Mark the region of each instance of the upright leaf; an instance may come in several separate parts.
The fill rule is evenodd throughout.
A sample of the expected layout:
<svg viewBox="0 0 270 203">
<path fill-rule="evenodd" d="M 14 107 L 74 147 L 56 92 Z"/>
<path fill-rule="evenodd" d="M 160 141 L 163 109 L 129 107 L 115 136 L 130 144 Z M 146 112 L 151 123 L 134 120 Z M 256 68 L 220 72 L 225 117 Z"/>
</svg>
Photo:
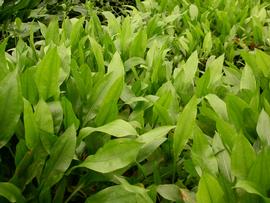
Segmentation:
<svg viewBox="0 0 270 203">
<path fill-rule="evenodd" d="M 256 130 L 263 144 L 268 145 L 269 147 L 270 143 L 270 118 L 268 114 L 266 113 L 264 109 L 263 108 L 259 116 Z"/>
<path fill-rule="evenodd" d="M 39 94 L 42 99 L 46 100 L 51 97 L 58 97 L 60 92 L 59 87 L 60 64 L 60 58 L 57 51 L 57 48 L 51 48 L 46 54 L 45 56 L 38 65 L 35 77 L 35 82 L 36 82 Z"/>
<path fill-rule="evenodd" d="M 194 128 L 197 111 L 197 98 L 194 96 L 185 107 L 183 111 L 179 116 L 175 132 L 174 134 L 173 151 L 174 157 L 176 161 L 177 159 L 177 158 L 180 154 L 188 140 L 192 135 L 193 133 L 193 128 Z"/>
<path fill-rule="evenodd" d="M 223 198 L 224 193 L 217 179 L 213 176 L 207 173 L 204 173 L 201 177 L 198 188 L 198 191 L 196 195 L 197 201 L 199 203 L 221 203 L 225 203 L 224 200 L 224 196 Z"/>
<path fill-rule="evenodd" d="M 57 140 L 54 145 L 51 151 L 50 158 L 46 163 L 42 176 L 42 179 L 41 184 L 43 189 L 47 189 L 51 187 L 59 181 L 63 176 L 65 172 L 68 168 L 73 158 L 75 153 L 76 139 L 76 132 L 74 126 L 72 126 L 66 130 Z"/>
<path fill-rule="evenodd" d="M 19 81 L 17 75 L 17 71 L 15 70 L 4 77 L 0 83 L 0 148 L 4 146 L 10 139 L 15 131 L 16 126 L 20 116 L 22 110 L 23 102 L 21 94 L 21 90 Z"/>
</svg>

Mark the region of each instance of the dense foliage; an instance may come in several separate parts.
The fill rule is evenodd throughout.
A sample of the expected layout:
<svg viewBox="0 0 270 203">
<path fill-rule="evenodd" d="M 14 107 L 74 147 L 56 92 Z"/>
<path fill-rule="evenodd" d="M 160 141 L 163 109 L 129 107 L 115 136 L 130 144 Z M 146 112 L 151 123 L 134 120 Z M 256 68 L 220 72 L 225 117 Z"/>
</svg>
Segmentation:
<svg viewBox="0 0 270 203">
<path fill-rule="evenodd" d="M 118 1 L 34 1 L 0 1 L 1 31 L 0 58 L 0 202 L 41 202 L 134 203 L 168 202 L 199 203 L 257 203 L 270 202 L 270 49 L 270 5 L 267 1 L 251 0 L 172 0 Z M 11 13 L 8 8 L 13 4 L 15 10 Z"/>
</svg>

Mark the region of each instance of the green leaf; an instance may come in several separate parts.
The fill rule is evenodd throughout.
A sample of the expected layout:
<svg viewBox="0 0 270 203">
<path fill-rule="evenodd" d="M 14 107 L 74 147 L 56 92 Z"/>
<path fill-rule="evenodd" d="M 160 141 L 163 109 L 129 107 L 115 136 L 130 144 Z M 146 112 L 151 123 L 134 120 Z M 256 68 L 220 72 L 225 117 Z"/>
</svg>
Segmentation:
<svg viewBox="0 0 270 203">
<path fill-rule="evenodd" d="M 213 151 L 213 150 L 210 145 L 205 134 L 197 127 L 194 133 L 193 143 L 192 148 L 191 155 L 192 153 L 192 159 L 194 163 L 195 164 L 199 166 L 201 170 L 199 172 L 197 169 L 198 174 L 200 175 L 203 173 L 201 172 L 206 172 L 210 173 L 214 175 L 218 174 L 218 165 L 217 160 Z"/>
<path fill-rule="evenodd" d="M 235 139 L 235 143 L 232 150 L 231 157 L 231 166 L 232 174 L 237 177 L 243 179 L 245 179 L 248 175 L 250 169 L 254 162 L 256 158 L 256 154 L 254 150 L 248 140 L 242 135 L 237 135 L 239 136 Z"/>
<path fill-rule="evenodd" d="M 135 161 L 139 151 L 142 144 L 136 141 L 128 139 L 114 139 L 116 140 L 111 140 L 104 145 L 104 146 L 99 149 L 95 155 L 88 156 L 84 162 L 74 168 L 81 167 L 85 167 L 92 170 L 102 173 L 108 173 L 125 167 L 132 163 L 136 162 Z"/>
<path fill-rule="evenodd" d="M 11 73 L 10 73 L 4 77 L 2 81 L 0 81 L 0 148 L 7 144 L 10 139 L 15 131 L 16 126 L 19 120 L 23 105 L 23 102 L 21 94 L 20 84 L 18 80 L 17 74 L 16 70 Z"/>
<path fill-rule="evenodd" d="M 154 203 L 146 193 L 143 193 L 143 194 L 130 191 L 128 191 L 121 185 L 116 185 L 118 186 L 114 186 L 108 187 L 105 189 L 93 195 L 86 200 L 86 203 L 95 203 L 99 202 L 106 203 L 127 203 L 125 202 L 134 203 L 142 202 L 145 203 Z M 132 186 L 135 187 L 139 187 L 137 186 Z"/>
<path fill-rule="evenodd" d="M 46 100 L 51 97 L 58 97 L 60 92 L 59 87 L 60 66 L 61 61 L 56 48 L 51 48 L 46 54 L 45 56 L 38 65 L 35 77 L 35 81 L 38 89 L 39 94 L 42 99 Z"/>
<path fill-rule="evenodd" d="M 14 185 L 12 183 L 6 182 L 0 182 L 0 196 L 2 196 L 4 197 L 11 202 L 23 203 L 26 202 L 25 198 L 23 197 L 21 192 L 19 188 L 18 188 Z"/>
<path fill-rule="evenodd" d="M 188 140 L 192 135 L 193 133 L 193 128 L 194 128 L 197 111 L 197 98 L 194 96 L 185 107 L 183 111 L 179 116 L 177 124 L 174 135 L 173 149 L 175 161 L 177 160 L 177 158 L 180 154 Z"/>
<path fill-rule="evenodd" d="M 180 199 L 181 193 L 180 189 L 177 185 L 171 184 L 165 184 L 163 185 L 158 185 L 157 190 L 158 193 L 164 198 L 171 201 L 178 202 L 176 201 L 181 201 L 181 197 Z"/>
<path fill-rule="evenodd" d="M 222 119 L 227 120 L 228 120 L 228 116 L 227 112 L 226 103 L 224 101 L 214 94 L 209 94 L 204 98 L 206 98 L 211 106 L 214 110 Z"/>
<path fill-rule="evenodd" d="M 221 187 L 217 179 L 213 176 L 207 173 L 204 173 L 201 177 L 198 188 L 198 191 L 196 195 L 197 201 L 197 202 L 204 203 L 225 203 L 223 195 L 224 195 L 224 192 Z"/>
<path fill-rule="evenodd" d="M 237 182 L 235 186 L 235 188 L 240 188 L 244 190 L 249 193 L 258 195 L 264 198 L 265 202 L 269 202 L 270 200 L 270 198 L 268 198 L 263 194 L 263 190 L 262 192 L 261 189 L 259 185 L 254 184 L 254 183 L 247 180 L 241 180 L 237 181 Z"/>
<path fill-rule="evenodd" d="M 211 32 L 208 32 L 205 36 L 203 43 L 203 51 L 207 54 L 209 54 L 211 52 L 213 45 L 212 41 L 212 37 Z"/>
<path fill-rule="evenodd" d="M 198 14 L 199 13 L 198 8 L 195 4 L 191 4 L 189 8 L 189 12 L 191 19 L 191 20 L 195 20 L 197 18 Z"/>
<path fill-rule="evenodd" d="M 41 184 L 43 189 L 46 189 L 51 187 L 55 184 L 61 179 L 68 168 L 73 158 L 75 153 L 76 139 L 76 131 L 74 127 L 75 126 L 72 126 L 66 130 L 57 140 L 54 145 L 51 151 L 50 158 L 46 163 L 42 176 L 42 179 Z"/>
<path fill-rule="evenodd" d="M 78 118 L 76 116 L 73 110 L 73 108 L 71 102 L 65 97 L 61 97 L 61 103 L 63 111 L 64 117 L 63 121 L 65 128 L 66 128 L 70 127 L 73 123 L 74 124 L 75 128 L 78 129 L 80 124 L 80 122 Z"/>
<path fill-rule="evenodd" d="M 161 144 L 167 140 L 166 136 L 169 132 L 170 131 L 176 127 L 174 126 L 161 126 L 163 127 L 158 127 L 151 130 L 141 135 L 136 140 L 144 144 L 143 145 L 140 150 L 138 155 L 137 159 L 139 162 L 145 159 L 158 148 Z"/>
<path fill-rule="evenodd" d="M 27 100 L 24 100 L 24 122 L 25 134 L 25 138 L 26 144 L 29 149 L 33 149 L 40 143 L 39 136 L 39 131 L 34 115 L 33 111 L 32 106 Z"/>
<path fill-rule="evenodd" d="M 268 145 L 270 145 L 270 118 L 268 114 L 266 113 L 264 109 L 263 108 L 259 116 L 257 125 L 256 129 L 259 136 L 263 144 Z"/>
<path fill-rule="evenodd" d="M 244 89 L 251 90 L 252 92 L 256 91 L 257 87 L 256 89 L 256 79 L 251 68 L 250 69 L 249 65 L 246 65 L 243 70 L 242 73 L 240 84 L 240 89 Z"/>
<path fill-rule="evenodd" d="M 257 157 L 249 172 L 247 180 L 248 180 L 255 183 L 256 185 L 260 186 L 260 191 L 264 192 L 263 193 L 263 195 L 267 196 L 270 186 L 270 176 L 264 175 L 270 173 L 270 148 L 268 147 L 266 147 L 262 149 L 262 150 L 257 156 Z"/>
<path fill-rule="evenodd" d="M 145 29 L 143 29 L 139 31 L 132 42 L 131 43 L 129 51 L 129 57 L 137 57 L 144 58 L 145 52 L 147 45 L 147 34 Z"/>
<path fill-rule="evenodd" d="M 101 132 L 117 137 L 124 137 L 132 135 L 137 135 L 137 133 L 136 131 L 131 124 L 123 120 L 119 119 L 118 119 L 116 120 L 115 120 L 102 126 L 96 128 L 92 127 L 86 127 L 81 129 L 79 134 L 78 141 L 79 142 L 94 132 Z"/>
<path fill-rule="evenodd" d="M 98 68 L 98 72 L 101 73 L 105 73 L 104 63 L 103 54 L 102 47 L 98 44 L 94 38 L 89 37 L 89 38 L 91 45 L 92 50 L 94 54 L 95 58 L 97 62 Z"/>
</svg>

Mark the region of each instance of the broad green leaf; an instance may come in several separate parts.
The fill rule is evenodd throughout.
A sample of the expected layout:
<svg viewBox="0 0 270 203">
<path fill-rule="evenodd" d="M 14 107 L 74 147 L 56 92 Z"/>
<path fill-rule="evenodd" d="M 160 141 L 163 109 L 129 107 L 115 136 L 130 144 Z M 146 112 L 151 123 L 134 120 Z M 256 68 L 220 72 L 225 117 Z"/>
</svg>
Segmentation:
<svg viewBox="0 0 270 203">
<path fill-rule="evenodd" d="M 269 77 L 270 75 L 270 66 L 269 64 L 270 56 L 264 52 L 258 49 L 256 49 L 255 52 L 257 67 L 253 67 L 256 68 L 260 69 L 263 74 L 265 77 Z"/>
<path fill-rule="evenodd" d="M 40 142 L 39 134 L 39 130 L 35 119 L 33 111 L 32 106 L 27 100 L 24 100 L 24 122 L 25 134 L 25 138 L 26 144 L 29 149 L 32 149 L 36 147 Z"/>
<path fill-rule="evenodd" d="M 228 120 L 228 116 L 227 112 L 226 103 L 216 95 L 214 94 L 209 94 L 204 98 L 206 98 L 211 106 L 214 110 L 222 119 L 227 120 Z"/>
<path fill-rule="evenodd" d="M 107 122 L 112 120 L 109 120 L 114 118 L 110 117 L 115 113 L 111 112 L 114 111 L 116 107 L 117 102 L 120 97 L 123 88 L 124 80 L 124 68 L 120 55 L 116 52 L 113 57 L 108 67 L 108 73 L 110 76 L 110 78 L 105 88 L 99 97 L 97 102 L 101 102 L 100 109 L 96 117 L 96 122 L 98 126 L 101 125 L 105 124 Z"/>
<path fill-rule="evenodd" d="M 35 111 L 34 115 L 39 129 L 44 132 L 51 134 L 55 133 L 54 132 L 54 127 L 52 114 L 50 110 L 49 106 L 44 100 L 40 100 L 37 105 Z"/>
<path fill-rule="evenodd" d="M 98 72 L 101 73 L 105 73 L 104 63 L 103 54 L 102 47 L 98 44 L 94 38 L 89 37 L 89 38 L 91 45 L 92 50 L 95 56 L 96 62 L 97 60 Z"/>
<path fill-rule="evenodd" d="M 4 197 L 11 202 L 23 203 L 27 201 L 25 199 L 22 194 L 22 193 L 19 188 L 18 188 L 14 185 L 12 183 L 6 182 L 0 182 L 0 196 L 2 196 Z"/>
<path fill-rule="evenodd" d="M 196 50 L 195 52 L 193 52 L 186 62 L 183 67 L 185 78 L 184 76 L 184 81 L 182 81 L 188 84 L 193 84 L 193 80 L 195 76 L 196 71 L 197 71 L 199 59 L 198 61 L 198 54 Z"/>
<path fill-rule="evenodd" d="M 203 43 L 203 49 L 206 54 L 209 54 L 211 52 L 212 48 L 213 45 L 211 32 L 208 32 L 205 36 Z"/>
<path fill-rule="evenodd" d="M 256 79 L 251 68 L 248 66 L 250 65 L 246 65 L 243 70 L 242 73 L 242 75 L 240 83 L 240 89 L 247 89 L 252 91 L 252 92 L 256 91 L 257 87 L 256 89 Z"/>
<path fill-rule="evenodd" d="M 145 159 L 146 158 L 158 148 L 161 144 L 167 140 L 166 136 L 169 132 L 170 131 L 176 127 L 174 126 L 161 126 L 163 127 L 158 127 L 151 130 L 141 135 L 136 140 L 144 144 L 143 145 L 140 150 L 138 155 L 137 159 L 139 162 Z"/>
<path fill-rule="evenodd" d="M 48 105 L 51 112 L 52 118 L 53 118 L 54 130 L 55 133 L 58 133 L 61 127 L 63 119 L 63 110 L 60 102 L 58 101 L 52 101 L 54 102 L 49 102 Z"/>
<path fill-rule="evenodd" d="M 195 20 L 197 18 L 199 11 L 198 13 L 198 8 L 195 4 L 191 4 L 189 8 L 189 12 L 191 19 L 191 20 Z"/>
<path fill-rule="evenodd" d="M 116 120 L 115 120 L 102 126 L 96 128 L 92 127 L 86 127 L 81 129 L 79 134 L 78 141 L 79 142 L 94 132 L 101 132 L 117 137 L 123 137 L 133 135 L 137 136 L 137 132 L 136 131 L 131 124 L 123 120 L 119 119 L 118 119 Z"/>
<path fill-rule="evenodd" d="M 80 19 L 73 18 L 72 20 L 71 18 L 72 26 L 72 30 L 70 36 L 70 41 L 72 50 L 73 50 L 78 46 L 78 42 L 79 42 L 81 37 L 83 33 L 83 28 L 84 18 L 80 18 Z"/>
<path fill-rule="evenodd" d="M 102 173 L 109 173 L 114 171 L 125 167 L 134 162 L 135 162 L 137 156 L 142 144 L 134 140 L 126 139 L 113 139 L 115 140 L 111 140 L 98 150 L 96 154 L 88 156 L 84 162 L 77 166 L 75 167 L 85 167 L 92 170 Z"/>
<path fill-rule="evenodd" d="M 216 59 L 212 61 L 207 64 L 207 69 L 209 69 L 210 73 L 210 80 L 208 86 L 208 87 L 212 88 L 216 86 L 216 83 L 220 82 L 222 76 L 222 72 L 224 60 L 224 55 L 222 55 Z"/>
<path fill-rule="evenodd" d="M 207 173 L 204 173 L 201 177 L 198 188 L 198 191 L 196 195 L 197 201 L 197 202 L 202 203 L 225 203 L 224 200 L 224 192 L 219 183 L 217 179 L 213 176 Z"/>
<path fill-rule="evenodd" d="M 145 52 L 147 45 L 147 34 L 145 29 L 143 29 L 139 31 L 134 39 L 131 43 L 129 51 L 129 57 L 137 57 L 144 58 Z"/>
<path fill-rule="evenodd" d="M 0 81 L 7 75 L 9 71 L 8 72 L 7 59 L 6 61 L 5 51 L 8 40 L 8 38 L 4 39 L 0 44 Z"/>
<path fill-rule="evenodd" d="M 257 125 L 256 129 L 259 136 L 263 144 L 268 145 L 270 145 L 270 118 L 268 114 L 266 113 L 264 109 L 263 108 L 259 116 Z"/>
<path fill-rule="evenodd" d="M 53 18 L 50 22 L 49 26 L 47 27 L 46 32 L 45 40 L 47 45 L 48 45 L 52 42 L 56 44 L 60 43 L 59 42 L 59 32 L 58 19 L 55 17 L 53 17 Z"/>
<path fill-rule="evenodd" d="M 237 135 L 239 136 L 235 139 L 235 143 L 232 150 L 231 157 L 231 166 L 232 174 L 237 177 L 243 179 L 245 179 L 248 175 L 250 169 L 256 158 L 256 154 L 254 150 L 248 140 L 242 135 Z"/>
<path fill-rule="evenodd" d="M 256 183 L 251 182 L 247 180 L 241 180 L 237 181 L 237 182 L 235 186 L 235 188 L 240 188 L 244 190 L 249 193 L 255 194 L 261 196 L 263 199 L 264 197 L 265 202 L 270 202 L 270 198 L 266 198 L 268 197 L 263 194 L 265 192 L 261 191 L 261 190 L 260 186 L 255 184 Z"/>
<path fill-rule="evenodd" d="M 226 101 L 228 116 L 231 122 L 235 126 L 237 130 L 241 129 L 244 124 L 245 120 L 244 122 L 243 112 L 245 108 L 249 108 L 248 104 L 242 99 L 241 98 L 234 95 L 230 95 L 226 97 Z"/>
<path fill-rule="evenodd" d="M 73 110 L 73 108 L 71 102 L 65 97 L 61 97 L 61 103 L 63 111 L 64 117 L 63 121 L 65 128 L 66 128 L 70 127 L 73 123 L 74 124 L 75 128 L 78 129 L 80 124 L 80 122 L 78 118 L 76 116 Z"/>
<path fill-rule="evenodd" d="M 258 154 L 256 159 L 249 172 L 247 180 L 253 182 L 257 185 L 260 186 L 260 191 L 264 192 L 263 193 L 263 195 L 267 196 L 270 186 L 270 177 L 264 174 L 269 174 L 270 172 L 270 149 L 267 145 L 267 147 L 263 148 L 261 152 Z"/>
<path fill-rule="evenodd" d="M 181 193 L 180 189 L 177 185 L 171 184 L 165 184 L 163 185 L 158 185 L 157 190 L 158 193 L 164 198 L 171 201 L 178 202 L 176 201 L 181 201 Z"/>
<path fill-rule="evenodd" d="M 13 134 L 15 131 L 16 126 L 19 120 L 23 105 L 23 100 L 21 94 L 20 84 L 17 75 L 17 71 L 15 70 L 4 77 L 0 83 L 0 148 L 7 144 L 7 143 L 11 138 Z"/>
<path fill-rule="evenodd" d="M 175 160 L 177 160 L 177 158 L 180 154 L 188 140 L 188 139 L 192 137 L 193 133 L 193 128 L 194 128 L 197 111 L 197 98 L 194 96 L 185 107 L 182 113 L 180 113 L 175 131 L 174 135 L 173 150 Z"/>
<path fill-rule="evenodd" d="M 51 48 L 40 62 L 37 67 L 36 75 L 35 76 L 35 80 L 38 90 L 39 94 L 42 99 L 46 100 L 51 97 L 58 97 L 60 92 L 59 87 L 60 64 L 61 62 L 56 48 Z"/>
<path fill-rule="evenodd" d="M 231 173 L 231 158 L 229 153 L 223 144 L 219 134 L 217 133 L 216 133 L 213 139 L 212 147 L 214 152 L 216 156 L 217 162 L 218 160 L 219 174 L 220 174 L 225 178 L 226 178 L 227 181 L 232 182 L 234 178 Z"/>
<path fill-rule="evenodd" d="M 213 150 L 210 145 L 205 134 L 197 127 L 194 133 L 194 135 L 192 149 L 191 153 L 193 162 L 200 167 L 201 170 L 197 171 L 200 176 L 202 173 L 203 172 L 207 172 L 214 175 L 218 174 L 218 165 L 217 160 L 213 151 Z"/>
<path fill-rule="evenodd" d="M 63 44 L 59 46 L 58 45 L 57 50 L 61 61 L 61 65 L 59 79 L 59 85 L 61 85 L 68 77 L 70 73 L 71 61 L 71 48 L 69 47 L 64 46 L 64 44 Z"/>
<path fill-rule="evenodd" d="M 75 153 L 76 139 L 76 131 L 74 127 L 75 126 L 72 126 L 66 130 L 61 136 L 57 138 L 57 140 L 53 146 L 50 156 L 49 160 L 47 161 L 42 175 L 42 179 L 41 184 L 43 189 L 46 189 L 51 187 L 55 184 L 61 179 L 68 168 L 73 158 Z"/>
<path fill-rule="evenodd" d="M 99 192 L 94 195 L 90 196 L 86 201 L 86 203 L 95 203 L 99 202 L 106 203 L 127 203 L 125 202 L 134 203 L 142 202 L 145 203 L 154 203 L 146 193 L 142 194 L 130 191 L 128 191 L 121 185 L 117 185 L 115 186 L 107 187 L 107 188 Z M 137 186 L 132 186 L 135 187 L 139 187 Z"/>
<path fill-rule="evenodd" d="M 36 67 L 30 67 L 32 68 L 27 68 L 22 74 L 20 77 L 21 83 L 22 93 L 23 97 L 29 101 L 30 103 L 35 104 L 37 103 L 38 99 L 39 96 L 37 87 L 34 81 L 35 77 L 34 78 L 36 71 Z"/>
</svg>

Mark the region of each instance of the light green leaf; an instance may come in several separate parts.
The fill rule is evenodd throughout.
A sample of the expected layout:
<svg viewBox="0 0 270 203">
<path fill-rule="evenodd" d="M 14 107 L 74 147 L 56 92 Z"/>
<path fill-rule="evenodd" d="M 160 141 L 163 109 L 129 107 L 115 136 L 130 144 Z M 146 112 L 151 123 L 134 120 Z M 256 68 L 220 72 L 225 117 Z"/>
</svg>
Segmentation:
<svg viewBox="0 0 270 203">
<path fill-rule="evenodd" d="M 2 196 L 4 197 L 11 202 L 23 203 L 26 202 L 26 201 L 21 192 L 19 188 L 18 188 L 14 185 L 12 183 L 6 182 L 0 182 L 0 196 Z"/>
<path fill-rule="evenodd" d="M 66 128 L 70 127 L 73 123 L 75 127 L 77 129 L 78 129 L 80 124 L 80 122 L 78 118 L 76 116 L 73 110 L 73 108 L 71 102 L 65 97 L 61 97 L 61 103 L 63 110 L 64 118 L 63 122 L 65 127 Z"/>
<path fill-rule="evenodd" d="M 177 185 L 171 184 L 165 184 L 163 185 L 158 185 L 157 190 L 158 193 L 164 198 L 171 201 L 178 202 L 176 201 L 181 201 L 181 193 L 180 189 Z"/>
<path fill-rule="evenodd" d="M 174 140 L 173 145 L 174 157 L 176 161 L 177 159 L 177 158 L 180 154 L 188 140 L 192 135 L 193 133 L 193 128 L 194 128 L 197 111 L 197 98 L 194 96 L 185 107 L 183 111 L 179 116 L 176 128 L 174 135 Z"/>
<path fill-rule="evenodd" d="M 134 203 L 142 202 L 145 203 L 153 203 L 153 202 L 150 197 L 146 194 L 146 192 L 142 194 L 130 191 L 128 191 L 121 185 L 116 185 L 118 186 L 114 186 L 108 187 L 105 189 L 99 192 L 94 195 L 90 196 L 86 201 L 86 203 L 95 203 L 99 202 L 106 203 L 127 203 L 125 202 Z M 139 187 L 137 186 L 132 186 L 135 187 Z"/>
<path fill-rule="evenodd" d="M 249 65 L 246 65 L 243 70 L 242 73 L 242 75 L 240 83 L 240 89 L 247 89 L 252 91 L 252 92 L 256 91 L 256 79 L 251 68 L 250 69 Z"/>
<path fill-rule="evenodd" d="M 166 136 L 169 132 L 171 130 L 175 128 L 175 126 L 161 126 L 163 127 L 158 127 L 151 130 L 141 135 L 136 140 L 144 144 L 143 145 L 140 150 L 137 159 L 139 162 L 145 159 L 146 158 L 158 148 L 161 144 L 167 140 Z"/>
<path fill-rule="evenodd" d="M 254 150 L 248 140 L 242 135 L 237 135 L 239 136 L 235 139 L 235 143 L 232 150 L 231 157 L 231 166 L 232 174 L 238 178 L 239 178 L 243 179 L 247 177 L 250 169 L 256 158 L 256 154 Z"/>
<path fill-rule="evenodd" d="M 191 20 L 195 20 L 198 16 L 199 10 L 198 12 L 198 8 L 195 4 L 191 4 L 189 8 L 189 12 L 191 19 Z"/>
<path fill-rule="evenodd" d="M 25 138 L 26 144 L 29 149 L 33 149 L 40 143 L 39 136 L 39 131 L 34 115 L 32 107 L 32 106 L 25 98 L 24 103 L 24 122 L 25 134 Z"/>
<path fill-rule="evenodd" d="M 268 114 L 266 113 L 264 109 L 263 108 L 259 116 L 257 125 L 256 129 L 259 136 L 263 144 L 268 145 L 270 145 L 270 118 Z"/>
<path fill-rule="evenodd" d="M 4 146 L 10 139 L 15 131 L 15 129 L 21 113 L 23 105 L 23 102 L 21 94 L 20 84 L 17 77 L 17 71 L 15 70 L 4 77 L 0 83 L 0 148 Z"/>
<path fill-rule="evenodd" d="M 103 52 L 102 47 L 98 44 L 94 38 L 89 37 L 90 43 L 91 43 L 91 47 L 95 57 L 97 64 L 98 68 L 98 72 L 101 73 L 105 73 L 104 62 L 103 56 Z"/>
<path fill-rule="evenodd" d="M 199 166 L 201 170 L 199 172 L 197 169 L 198 174 L 201 175 L 202 173 L 202 171 L 210 173 L 214 175 L 218 174 L 218 165 L 217 160 L 214 153 L 212 148 L 211 148 L 206 136 L 201 130 L 197 127 L 194 133 L 193 143 L 192 148 L 191 155 L 192 153 L 192 159 L 194 163 L 195 164 Z"/>
<path fill-rule="evenodd" d="M 206 98 L 211 106 L 214 110 L 222 119 L 227 120 L 228 120 L 228 116 L 227 112 L 226 103 L 224 101 L 214 94 L 209 94 L 204 98 Z"/>
<path fill-rule="evenodd" d="M 35 81 L 38 89 L 39 94 L 42 99 L 46 100 L 51 97 L 58 97 L 60 92 L 59 87 L 60 64 L 61 62 L 56 48 L 51 48 L 46 54 L 45 56 L 38 65 L 35 77 Z"/>
<path fill-rule="evenodd" d="M 59 181 L 63 176 L 65 172 L 68 168 L 73 158 L 75 153 L 76 139 L 76 132 L 74 126 L 72 126 L 66 130 L 60 137 L 58 137 L 51 151 L 50 158 L 46 163 L 42 176 L 42 178 L 41 185 L 43 189 L 47 189 L 51 187 Z"/>
<path fill-rule="evenodd" d="M 224 195 L 224 192 L 217 179 L 213 176 L 207 173 L 204 173 L 201 177 L 198 188 L 198 191 L 196 195 L 197 201 L 199 203 L 225 203 L 223 195 Z"/>
<path fill-rule="evenodd" d="M 108 142 L 105 145 L 99 149 L 95 155 L 88 156 L 84 162 L 74 168 L 81 167 L 85 167 L 92 170 L 102 173 L 109 173 L 114 171 L 125 167 L 134 162 L 135 162 L 137 155 L 142 144 L 136 141 L 128 139 L 115 139 Z"/>
<path fill-rule="evenodd" d="M 212 40 L 211 32 L 208 32 L 205 36 L 203 43 L 203 51 L 207 54 L 209 54 L 211 52 L 212 48 L 213 45 Z"/>
<path fill-rule="evenodd" d="M 115 120 L 102 126 L 96 128 L 92 127 L 86 127 L 81 129 L 79 134 L 78 141 L 79 142 L 94 132 L 101 132 L 117 137 L 123 137 L 133 135 L 137 136 L 137 132 L 136 131 L 131 124 L 123 120 L 119 119 L 118 119 L 116 120 Z"/>
</svg>

